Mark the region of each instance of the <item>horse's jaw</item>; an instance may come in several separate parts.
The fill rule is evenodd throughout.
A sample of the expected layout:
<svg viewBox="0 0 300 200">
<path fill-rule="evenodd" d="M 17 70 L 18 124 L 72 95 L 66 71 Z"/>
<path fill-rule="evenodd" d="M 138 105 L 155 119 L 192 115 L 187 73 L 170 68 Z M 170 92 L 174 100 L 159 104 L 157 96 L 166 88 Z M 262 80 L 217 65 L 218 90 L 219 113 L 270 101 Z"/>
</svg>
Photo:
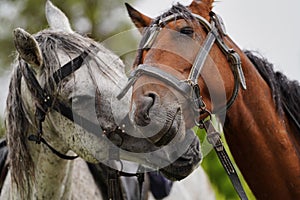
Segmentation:
<svg viewBox="0 0 300 200">
<path fill-rule="evenodd" d="M 202 159 L 202 155 L 200 146 L 200 142 L 198 138 L 193 132 L 192 130 L 188 130 L 186 134 L 186 137 L 182 142 L 175 144 L 178 149 L 182 147 L 184 149 L 185 149 L 181 155 L 173 162 L 169 165 L 161 169 L 160 171 L 168 178 L 175 181 L 181 180 L 183 179 L 192 173 L 199 165 Z M 179 150 L 182 151 L 182 149 Z"/>
</svg>

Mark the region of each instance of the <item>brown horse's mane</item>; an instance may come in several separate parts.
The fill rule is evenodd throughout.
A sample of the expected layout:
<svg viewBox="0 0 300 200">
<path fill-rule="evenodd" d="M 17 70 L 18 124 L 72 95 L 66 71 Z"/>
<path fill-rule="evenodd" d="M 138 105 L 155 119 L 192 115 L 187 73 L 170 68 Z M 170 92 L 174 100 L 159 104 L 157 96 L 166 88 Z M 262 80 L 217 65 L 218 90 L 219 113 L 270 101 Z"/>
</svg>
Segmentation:
<svg viewBox="0 0 300 200">
<path fill-rule="evenodd" d="M 246 50 L 245 53 L 254 65 L 260 74 L 267 83 L 272 90 L 273 98 L 279 112 L 283 112 L 284 111 L 283 107 L 283 103 L 285 103 L 298 122 L 300 121 L 300 85 L 298 81 L 294 81 L 290 80 L 282 73 L 274 70 L 273 64 L 270 63 L 267 59 L 260 55 L 256 52 Z"/>
</svg>

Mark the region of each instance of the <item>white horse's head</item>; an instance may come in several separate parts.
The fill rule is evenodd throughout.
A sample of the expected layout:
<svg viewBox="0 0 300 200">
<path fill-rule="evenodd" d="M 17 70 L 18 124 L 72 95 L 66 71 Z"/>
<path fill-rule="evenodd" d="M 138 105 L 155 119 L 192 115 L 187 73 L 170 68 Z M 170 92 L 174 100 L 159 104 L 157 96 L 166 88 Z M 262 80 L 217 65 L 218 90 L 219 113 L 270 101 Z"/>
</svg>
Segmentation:
<svg viewBox="0 0 300 200">
<path fill-rule="evenodd" d="M 33 152 L 41 152 L 40 146 L 27 140 L 28 136 L 39 131 L 39 119 L 37 115 L 37 109 L 41 109 L 44 113 L 45 119 L 42 124 L 43 130 L 42 137 L 55 149 L 61 153 L 66 154 L 71 150 L 88 162 L 96 163 L 109 160 L 109 151 L 114 144 L 106 137 L 106 133 L 120 132 L 118 123 L 125 117 L 129 109 L 129 96 L 125 96 L 122 100 L 117 100 L 117 96 L 127 81 L 124 66 L 120 59 L 101 45 L 92 40 L 74 32 L 71 28 L 69 21 L 65 14 L 57 8 L 48 0 L 46 6 L 46 15 L 50 28 L 32 35 L 20 28 L 14 30 L 14 42 L 19 55 L 16 62 L 10 86 L 10 91 L 7 101 L 7 109 L 6 126 L 8 130 L 8 141 L 10 148 L 10 158 L 12 163 L 13 179 L 26 179 L 32 169 L 31 165 L 37 158 Z M 177 152 L 171 152 L 169 147 L 158 152 L 159 159 L 167 161 L 162 171 L 171 177 L 178 179 L 188 175 L 198 163 L 200 159 L 199 143 L 195 137 L 189 137 L 184 143 L 185 148 L 179 149 L 177 144 L 173 144 L 172 150 Z M 124 150 L 133 151 L 140 148 L 141 152 L 156 151 L 158 148 L 145 138 L 136 138 L 120 133 L 121 143 L 120 159 L 124 159 L 137 162 L 157 168 L 159 164 L 154 164 L 150 158 L 153 153 L 148 153 L 149 157 L 137 153 L 125 152 Z M 24 74 L 28 74 L 27 70 L 32 71 L 38 83 L 45 92 L 44 100 L 36 97 L 44 95 L 39 93 L 35 86 Z M 45 111 L 42 101 L 47 101 L 48 97 L 52 100 Z M 170 154 L 178 154 L 179 156 L 172 160 Z M 182 170 L 173 170 L 179 166 L 186 167 Z M 118 143 L 118 138 L 112 137 L 113 142 Z M 65 71 L 64 66 L 69 66 Z M 24 168 L 19 168 L 21 164 Z"/>
<path fill-rule="evenodd" d="M 30 65 L 30 70 L 33 70 L 40 85 L 49 94 L 53 101 L 48 112 L 46 114 L 46 119 L 43 125 L 45 130 L 51 129 L 51 134 L 44 133 L 43 137 L 53 142 L 53 132 L 57 137 L 57 146 L 63 147 L 62 152 L 71 149 L 80 156 L 91 162 L 97 162 L 107 158 L 107 148 L 103 148 L 103 143 L 100 134 L 103 134 L 103 130 L 108 131 L 114 131 L 117 125 L 115 117 L 125 116 L 128 106 L 128 98 L 123 101 L 119 101 L 115 106 L 120 106 L 119 112 L 114 116 L 111 109 L 111 105 L 114 97 L 119 92 L 121 85 L 126 82 L 126 77 L 123 64 L 119 58 L 102 46 L 90 39 L 73 32 L 65 15 L 60 10 L 53 6 L 51 2 L 47 0 L 46 9 L 46 14 L 50 29 L 42 31 L 34 35 L 29 34 L 25 30 L 18 28 L 14 30 L 14 40 L 16 48 L 19 54 L 19 68 L 24 71 L 26 65 Z M 34 120 L 36 109 L 36 105 L 40 105 L 39 99 L 35 99 L 34 94 L 30 91 L 27 80 L 27 84 L 22 85 L 24 105 L 29 112 L 29 116 Z M 98 124 L 99 134 L 91 134 L 82 128 L 80 122 L 82 118 L 94 124 Z M 61 114 L 63 108 L 52 109 L 57 101 L 71 109 L 72 121 Z M 65 65 L 69 65 L 66 70 L 70 71 L 67 76 L 61 70 Z M 79 57 L 82 60 L 80 64 L 76 63 Z M 63 74 L 62 76 L 54 77 L 58 74 Z"/>
</svg>

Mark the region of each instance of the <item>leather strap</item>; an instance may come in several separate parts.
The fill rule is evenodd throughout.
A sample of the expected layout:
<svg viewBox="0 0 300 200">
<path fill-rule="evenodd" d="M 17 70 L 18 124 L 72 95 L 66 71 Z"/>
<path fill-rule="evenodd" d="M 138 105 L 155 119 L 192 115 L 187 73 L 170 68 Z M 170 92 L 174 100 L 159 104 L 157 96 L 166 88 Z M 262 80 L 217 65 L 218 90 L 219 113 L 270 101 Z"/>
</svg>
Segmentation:
<svg viewBox="0 0 300 200">
<path fill-rule="evenodd" d="M 188 78 L 188 80 L 192 81 L 192 83 L 196 84 L 197 82 L 207 57 L 214 43 L 215 43 L 216 37 L 217 28 L 215 26 L 211 26 L 213 27 L 211 31 L 208 34 L 202 46 L 202 48 L 199 52 L 195 60 Z"/>
<path fill-rule="evenodd" d="M 79 157 L 78 155 L 76 156 L 69 156 L 61 153 L 55 149 L 50 145 L 49 145 L 43 137 L 38 138 L 38 136 L 33 134 L 28 137 L 29 142 L 30 141 L 32 141 L 39 142 L 39 141 L 46 145 L 52 152 L 53 153 L 59 157 L 66 160 L 73 160 Z"/>
<path fill-rule="evenodd" d="M 191 96 L 190 97 L 192 90 L 191 85 L 186 81 L 180 80 L 178 79 L 174 76 L 160 69 L 159 68 L 144 64 L 141 64 L 134 70 L 130 76 L 126 85 L 118 95 L 117 97 L 119 100 L 123 98 L 130 88 L 134 85 L 138 78 L 144 75 L 152 77 L 164 82 L 178 91 L 184 96 L 190 98 Z"/>
<path fill-rule="evenodd" d="M 233 185 L 241 200 L 246 200 L 248 199 L 246 194 L 241 183 L 237 173 L 225 149 L 221 139 L 220 132 L 216 131 L 211 121 L 212 120 L 208 120 L 204 122 L 203 121 L 203 126 L 206 131 L 207 135 L 207 139 L 209 143 L 213 146 L 216 153 L 222 165 L 230 179 Z"/>
<path fill-rule="evenodd" d="M 69 119 L 73 121 L 73 114 L 74 114 L 70 108 L 66 106 L 61 102 L 57 100 L 54 101 L 52 97 L 46 90 L 42 88 L 35 76 L 34 71 L 29 67 L 27 63 L 24 63 L 22 70 L 22 73 L 25 80 L 26 84 L 34 99 L 36 103 L 36 116 L 38 123 L 38 130 L 36 135 L 31 135 L 28 137 L 29 141 L 34 141 L 38 144 L 42 142 L 55 154 L 59 157 L 63 159 L 72 160 L 79 156 L 71 156 L 65 155 L 61 153 L 55 149 L 48 143 L 46 141 L 42 136 L 43 133 L 42 124 L 49 109 L 53 106 L 54 109 Z M 85 50 L 83 53 L 63 66 L 52 75 L 56 83 L 59 83 L 63 79 L 78 69 L 79 69 L 88 53 Z"/>
<path fill-rule="evenodd" d="M 88 53 L 89 52 L 85 51 L 80 55 L 63 66 L 56 71 L 54 73 L 52 76 L 56 83 L 57 84 L 62 80 L 67 77 L 74 72 L 79 69 L 82 65 L 85 59 L 88 55 Z"/>
</svg>

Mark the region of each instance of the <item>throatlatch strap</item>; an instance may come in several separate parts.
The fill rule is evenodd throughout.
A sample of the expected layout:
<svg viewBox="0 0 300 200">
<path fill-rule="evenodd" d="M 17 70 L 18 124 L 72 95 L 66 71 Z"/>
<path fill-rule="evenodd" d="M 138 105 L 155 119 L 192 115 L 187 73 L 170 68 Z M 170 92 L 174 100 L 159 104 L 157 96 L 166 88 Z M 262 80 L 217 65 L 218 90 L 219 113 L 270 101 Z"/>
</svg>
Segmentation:
<svg viewBox="0 0 300 200">
<path fill-rule="evenodd" d="M 61 153 L 55 149 L 49 144 L 46 141 L 43 137 L 31 134 L 28 138 L 29 141 L 33 141 L 38 143 L 41 142 L 47 146 L 52 152 L 53 153 L 59 157 L 66 160 L 73 160 L 79 157 L 78 155 L 76 156 L 69 156 Z"/>
<path fill-rule="evenodd" d="M 238 176 L 236 171 L 227 153 L 221 140 L 221 137 L 219 132 L 215 130 L 215 129 L 211 121 L 212 120 L 208 120 L 204 122 L 203 123 L 205 131 L 206 129 L 208 142 L 213 145 L 215 151 L 222 165 L 229 177 L 233 185 L 241 200 L 248 200 L 247 196 L 241 183 Z"/>
</svg>

